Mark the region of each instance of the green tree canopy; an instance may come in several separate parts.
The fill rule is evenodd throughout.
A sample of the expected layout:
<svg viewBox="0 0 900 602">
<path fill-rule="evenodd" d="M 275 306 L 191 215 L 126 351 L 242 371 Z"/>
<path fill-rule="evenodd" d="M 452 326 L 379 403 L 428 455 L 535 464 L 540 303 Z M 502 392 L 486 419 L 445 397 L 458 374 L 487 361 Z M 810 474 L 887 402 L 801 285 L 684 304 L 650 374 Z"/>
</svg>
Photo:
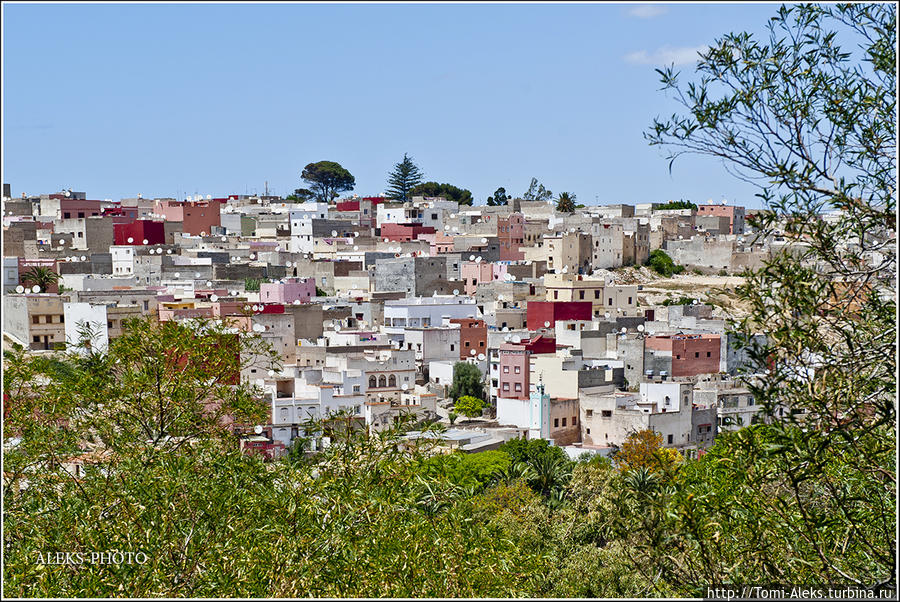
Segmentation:
<svg viewBox="0 0 900 602">
<path fill-rule="evenodd" d="M 556 211 L 563 213 L 572 213 L 575 211 L 576 207 L 575 203 L 576 197 L 575 195 L 567 192 L 561 192 L 557 200 Z"/>
<path fill-rule="evenodd" d="M 471 191 L 459 188 L 450 184 L 428 181 L 413 187 L 409 192 L 409 196 L 442 197 L 450 201 L 456 202 L 462 205 L 473 205 L 473 197 Z"/>
<path fill-rule="evenodd" d="M 465 395 L 456 399 L 454 406 L 456 412 L 470 418 L 480 416 L 484 407 L 484 402 L 482 399 L 469 395 Z"/>
<path fill-rule="evenodd" d="M 301 173 L 301 179 L 308 184 L 319 202 L 331 202 L 339 193 L 351 190 L 355 187 L 355 179 L 350 172 L 334 161 L 321 161 L 308 164 Z"/>
<path fill-rule="evenodd" d="M 489 206 L 499 206 L 508 205 L 508 201 L 513 197 L 507 194 L 505 188 L 499 187 L 494 193 L 493 195 L 488 197 L 486 203 Z"/>
<path fill-rule="evenodd" d="M 412 189 L 422 183 L 424 175 L 420 168 L 415 164 L 411 158 L 404 154 L 403 160 L 395 165 L 388 178 L 388 187 L 385 192 L 389 198 L 404 201 L 408 200 Z"/>
<path fill-rule="evenodd" d="M 645 264 L 662 276 L 668 277 L 680 273 L 684 270 L 684 266 L 676 265 L 669 255 L 661 249 L 654 249 L 649 255 Z"/>
<path fill-rule="evenodd" d="M 467 362 L 458 362 L 454 364 L 453 377 L 453 382 L 449 393 L 450 397 L 455 400 L 466 395 L 481 399 L 484 397 L 484 392 L 483 377 L 478 367 Z"/>
<path fill-rule="evenodd" d="M 49 268 L 37 266 L 31 268 L 20 275 L 20 283 L 28 285 L 36 285 L 40 287 L 41 292 L 46 292 L 49 287 L 58 282 L 60 278 L 59 274 Z"/>
<path fill-rule="evenodd" d="M 695 211 L 698 209 L 698 206 L 694 203 L 690 201 L 680 200 L 676 201 L 671 201 L 658 205 L 654 210 L 664 210 L 687 209 L 691 209 Z"/>
<path fill-rule="evenodd" d="M 545 188 L 543 184 L 540 184 L 536 178 L 532 178 L 527 190 L 523 195 L 523 200 L 538 201 L 549 201 L 552 199 L 553 195 L 551 191 Z"/>
</svg>

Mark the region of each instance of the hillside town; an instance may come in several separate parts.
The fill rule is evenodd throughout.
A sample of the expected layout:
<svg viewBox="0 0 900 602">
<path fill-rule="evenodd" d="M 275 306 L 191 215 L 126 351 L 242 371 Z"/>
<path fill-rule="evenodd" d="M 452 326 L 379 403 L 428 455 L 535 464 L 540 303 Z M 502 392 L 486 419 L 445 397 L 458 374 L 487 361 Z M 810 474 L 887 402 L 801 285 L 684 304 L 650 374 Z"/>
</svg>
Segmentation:
<svg viewBox="0 0 900 602">
<path fill-rule="evenodd" d="M 756 267 L 787 242 L 781 236 L 759 237 L 748 227 L 745 207 L 727 203 L 654 203 L 589 206 L 562 213 L 552 201 L 515 198 L 494 206 L 463 205 L 440 197 L 413 196 L 404 202 L 380 196 L 337 198 L 333 204 L 262 195 L 213 197 L 93 199 L 73 190 L 17 198 L 4 183 L 4 345 L 18 344 L 38 354 L 85 344 L 102 351 L 131 318 L 229 320 L 241 331 L 257 333 L 281 356 L 277 369 L 248 365 L 241 376 L 264 391 L 270 408 L 267 425 L 239 425 L 245 450 L 272 458 L 283 456 L 308 423 L 343 410 L 371 429 L 382 429 L 411 414 L 419 422 L 443 422 L 446 447 L 467 452 L 490 450 L 513 438 L 546 439 L 575 458 L 584 453 L 610 455 L 632 433 L 648 429 L 662 435 L 662 445 L 695 456 L 713 443 L 717 433 L 764 421 L 745 385 L 754 365 L 729 331 L 729 319 L 740 318 L 740 308 L 727 305 L 728 291 L 741 282 L 741 270 Z M 451 389 L 463 366 L 474 366 L 483 403 L 465 416 L 458 415 Z M 677 274 L 658 274 L 645 264 L 661 252 L 675 265 Z M 90 342 L 80 339 L 89 324 Z"/>
</svg>

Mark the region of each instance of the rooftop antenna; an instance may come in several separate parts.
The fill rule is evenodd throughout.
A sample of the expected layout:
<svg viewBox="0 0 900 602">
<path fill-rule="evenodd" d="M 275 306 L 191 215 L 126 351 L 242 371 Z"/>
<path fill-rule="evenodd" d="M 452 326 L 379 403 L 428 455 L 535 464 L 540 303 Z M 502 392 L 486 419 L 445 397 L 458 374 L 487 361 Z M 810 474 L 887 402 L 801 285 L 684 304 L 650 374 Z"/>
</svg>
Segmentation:
<svg viewBox="0 0 900 602">
<path fill-rule="evenodd" d="M 268 185 L 266 180 L 265 183 L 265 196 L 268 196 Z"/>
</svg>

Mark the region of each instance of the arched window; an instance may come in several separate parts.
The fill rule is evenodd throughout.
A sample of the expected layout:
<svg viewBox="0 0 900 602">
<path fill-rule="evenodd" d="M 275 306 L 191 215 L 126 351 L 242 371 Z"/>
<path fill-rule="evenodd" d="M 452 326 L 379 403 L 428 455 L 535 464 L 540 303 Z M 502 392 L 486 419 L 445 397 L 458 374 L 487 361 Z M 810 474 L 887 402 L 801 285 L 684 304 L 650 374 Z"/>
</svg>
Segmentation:
<svg viewBox="0 0 900 602">
<path fill-rule="evenodd" d="M 396 376 L 392 374 L 391 374 L 388 379 L 388 383 L 390 387 L 396 387 Z"/>
<path fill-rule="evenodd" d="M 377 385 L 376 378 L 373 374 L 369 379 L 369 388 L 376 388 Z"/>
<path fill-rule="evenodd" d="M 379 384 L 378 387 L 383 388 L 387 386 L 387 384 L 386 377 L 383 375 L 381 375 L 378 380 Z"/>
</svg>

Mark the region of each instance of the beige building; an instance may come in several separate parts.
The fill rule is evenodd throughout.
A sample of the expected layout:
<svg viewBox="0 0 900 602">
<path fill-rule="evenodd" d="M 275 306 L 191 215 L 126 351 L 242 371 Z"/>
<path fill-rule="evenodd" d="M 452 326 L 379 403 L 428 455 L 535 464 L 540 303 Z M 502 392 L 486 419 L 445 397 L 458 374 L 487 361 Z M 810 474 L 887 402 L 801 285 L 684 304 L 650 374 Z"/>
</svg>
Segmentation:
<svg viewBox="0 0 900 602">
<path fill-rule="evenodd" d="M 42 350 L 58 348 L 65 345 L 65 320 L 64 303 L 69 301 L 69 297 L 50 293 L 38 293 L 36 294 L 13 294 L 4 296 L 3 309 L 3 325 L 4 333 L 8 334 L 20 343 L 33 350 Z"/>
</svg>

